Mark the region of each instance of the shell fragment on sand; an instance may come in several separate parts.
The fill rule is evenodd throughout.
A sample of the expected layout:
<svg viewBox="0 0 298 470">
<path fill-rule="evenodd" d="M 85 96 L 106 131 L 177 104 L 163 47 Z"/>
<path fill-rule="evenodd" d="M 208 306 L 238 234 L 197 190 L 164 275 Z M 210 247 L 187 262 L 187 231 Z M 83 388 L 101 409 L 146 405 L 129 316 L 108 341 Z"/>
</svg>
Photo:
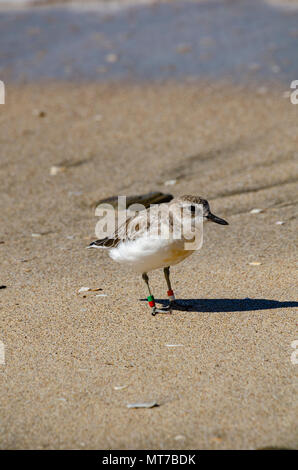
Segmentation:
<svg viewBox="0 0 298 470">
<path fill-rule="evenodd" d="M 262 264 L 263 263 L 256 261 L 251 262 L 247 263 L 252 266 L 257 266 Z"/>
<path fill-rule="evenodd" d="M 89 287 L 81 287 L 78 291 L 78 293 L 85 292 L 87 292 L 91 290 Z"/>
<path fill-rule="evenodd" d="M 251 210 L 250 213 L 253 214 L 257 214 L 263 212 L 263 209 L 257 208 L 255 208 Z"/>
<path fill-rule="evenodd" d="M 65 171 L 70 168 L 75 168 L 80 166 L 86 163 L 88 163 L 89 159 L 76 160 L 72 160 L 66 159 L 68 160 L 64 160 L 59 163 L 50 167 L 50 175 L 54 176 Z"/>
<path fill-rule="evenodd" d="M 53 176 L 54 176 L 65 171 L 66 171 L 66 167 L 64 166 L 57 166 L 55 165 L 50 168 L 50 175 Z"/>
<path fill-rule="evenodd" d="M 155 401 L 151 401 L 153 402 L 143 402 L 127 404 L 127 408 L 131 409 L 134 408 L 150 408 L 157 407 L 160 405 Z"/>
<path fill-rule="evenodd" d="M 101 288 L 96 288 L 84 287 L 80 287 L 82 288 L 78 289 L 78 293 L 89 292 L 96 292 L 102 290 Z"/>
<path fill-rule="evenodd" d="M 48 231 L 44 231 L 39 233 L 39 232 L 32 233 L 31 236 L 34 238 L 40 238 L 40 237 L 54 233 L 53 231 L 49 230 Z"/>
<path fill-rule="evenodd" d="M 278 225 L 282 225 L 286 222 L 282 221 L 276 221 L 275 224 Z"/>
<path fill-rule="evenodd" d="M 124 385 L 122 386 L 114 386 L 114 390 L 118 390 L 116 391 L 125 389 L 129 386 L 128 385 Z"/>
</svg>

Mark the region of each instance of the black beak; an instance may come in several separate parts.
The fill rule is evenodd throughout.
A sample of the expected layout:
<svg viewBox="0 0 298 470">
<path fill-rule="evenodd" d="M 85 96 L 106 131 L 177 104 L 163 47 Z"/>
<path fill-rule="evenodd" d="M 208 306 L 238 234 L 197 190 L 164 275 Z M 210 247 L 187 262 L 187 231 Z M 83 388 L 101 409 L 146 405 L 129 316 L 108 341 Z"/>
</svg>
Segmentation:
<svg viewBox="0 0 298 470">
<path fill-rule="evenodd" d="M 213 222 L 223 225 L 229 225 L 228 222 L 223 219 L 220 218 L 214 215 L 210 212 L 207 216 L 207 219 Z"/>
</svg>

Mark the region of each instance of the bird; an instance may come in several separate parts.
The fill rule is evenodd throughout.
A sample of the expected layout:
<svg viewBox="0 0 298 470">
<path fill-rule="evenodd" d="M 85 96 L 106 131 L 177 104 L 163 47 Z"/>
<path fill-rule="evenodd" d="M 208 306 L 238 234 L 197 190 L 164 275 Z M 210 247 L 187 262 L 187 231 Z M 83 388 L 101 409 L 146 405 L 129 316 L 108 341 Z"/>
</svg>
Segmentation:
<svg viewBox="0 0 298 470">
<path fill-rule="evenodd" d="M 87 248 L 108 249 L 110 257 L 118 263 L 129 266 L 136 272 L 140 274 L 147 287 L 148 293 L 147 300 L 153 316 L 159 313 L 171 313 L 176 301 L 170 279 L 170 267 L 179 263 L 191 255 L 202 246 L 203 238 L 203 222 L 210 221 L 222 225 L 229 225 L 227 221 L 214 215 L 211 211 L 208 201 L 200 196 L 185 195 L 174 198 L 170 202 L 154 205 L 128 216 L 123 224 L 122 224 L 108 236 L 92 242 Z M 169 303 L 166 307 L 158 308 L 155 303 L 154 296 L 150 287 L 148 273 L 156 269 L 163 269 L 167 287 L 167 292 Z"/>
</svg>

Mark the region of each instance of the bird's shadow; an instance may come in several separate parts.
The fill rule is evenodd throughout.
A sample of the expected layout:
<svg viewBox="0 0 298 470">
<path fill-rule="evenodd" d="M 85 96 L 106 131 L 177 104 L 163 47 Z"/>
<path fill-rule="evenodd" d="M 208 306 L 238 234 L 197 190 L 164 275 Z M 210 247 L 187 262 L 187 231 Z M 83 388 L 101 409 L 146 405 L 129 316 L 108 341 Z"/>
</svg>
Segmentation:
<svg viewBox="0 0 298 470">
<path fill-rule="evenodd" d="M 292 301 L 280 301 L 268 299 L 257 299 L 251 298 L 235 299 L 223 298 L 221 299 L 180 299 L 176 301 L 172 309 L 180 311 L 203 312 L 212 312 L 216 313 L 223 312 L 239 312 L 256 311 L 269 309 L 290 308 L 298 307 L 298 302 Z M 155 302 L 161 304 L 165 308 L 168 304 L 168 300 L 164 299 L 155 299 Z M 142 301 L 146 301 L 148 299 L 141 299 Z"/>
</svg>

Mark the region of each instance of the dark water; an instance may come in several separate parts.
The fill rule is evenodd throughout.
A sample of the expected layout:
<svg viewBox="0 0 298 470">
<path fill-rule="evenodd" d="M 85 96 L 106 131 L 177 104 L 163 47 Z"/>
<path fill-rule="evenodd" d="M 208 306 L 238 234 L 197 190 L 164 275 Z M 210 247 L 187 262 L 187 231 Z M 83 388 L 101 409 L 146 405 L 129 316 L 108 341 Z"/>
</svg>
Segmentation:
<svg viewBox="0 0 298 470">
<path fill-rule="evenodd" d="M 90 80 L 131 79 L 136 80 L 196 78 L 229 78 L 238 81 L 273 79 L 287 84 L 298 77 L 298 12 L 288 11 L 271 7 L 256 0 L 226 0 L 225 2 L 164 4 L 152 6 L 140 6 L 112 13 L 52 7 L 0 13 L 0 80 L 27 81 L 45 79 Z"/>
</svg>

